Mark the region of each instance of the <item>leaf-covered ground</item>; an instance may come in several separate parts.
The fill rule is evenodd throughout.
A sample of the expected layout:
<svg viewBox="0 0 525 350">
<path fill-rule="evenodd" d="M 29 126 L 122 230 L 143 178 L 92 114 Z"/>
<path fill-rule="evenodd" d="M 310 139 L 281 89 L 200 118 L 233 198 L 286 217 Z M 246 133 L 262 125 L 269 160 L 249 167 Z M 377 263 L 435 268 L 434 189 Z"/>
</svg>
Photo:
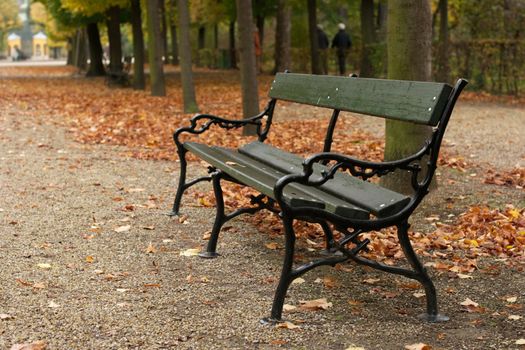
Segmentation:
<svg viewBox="0 0 525 350">
<path fill-rule="evenodd" d="M 514 154 L 503 154 L 499 150 L 488 151 L 480 158 L 459 145 L 475 143 L 475 135 L 452 131 L 453 138 L 447 140 L 440 163 L 440 188 L 430 196 L 415 217 L 412 236 L 417 249 L 442 284 L 449 280 L 466 287 L 473 284 L 485 301 L 490 284 L 485 282 L 508 269 L 515 272 L 505 277 L 506 282 L 522 274 L 525 252 L 524 150 L 518 146 Z M 0 113 L 16 119 L 16 115 L 24 116 L 19 125 L 43 124 L 66 130 L 68 134 L 81 147 L 97 144 L 113 145 L 123 159 L 166 160 L 175 165 L 176 156 L 171 135 L 176 128 L 186 124 L 189 117 L 181 112 L 180 84 L 177 72 L 170 73 L 167 98 L 150 97 L 148 93 L 107 87 L 103 79 L 87 79 L 70 75 L 75 71 L 63 68 L 12 68 L 0 71 Z M 321 149 L 329 115 L 317 109 L 313 112 L 285 103 L 278 112 L 269 142 L 300 154 L 312 153 Z M 196 75 L 197 96 L 201 111 L 236 118 L 240 115 L 240 92 L 237 72 L 200 71 Z M 503 306 L 493 301 L 480 303 L 475 294 L 457 304 L 458 309 L 473 316 L 471 320 L 488 333 L 494 329 L 481 323 L 503 322 L 505 329 L 516 330 L 522 322 L 524 296 L 513 289 L 507 293 L 502 290 Z M 341 120 L 335 139 L 337 149 L 357 156 L 376 160 L 382 158 L 383 140 L 375 125 L 369 130 L 366 123 L 353 115 Z M 126 197 L 143 191 L 125 184 L 115 184 L 122 194 L 113 193 L 104 184 L 105 200 L 98 205 L 118 206 L 119 212 L 129 214 L 132 221 L 135 213 L 164 206 L 165 211 L 169 208 L 170 195 L 149 194 L 141 203 L 128 202 Z M 369 256 L 394 265 L 400 256 L 394 232 L 388 231 L 369 233 L 372 240 Z M 266 237 L 264 248 L 273 254 L 282 252 L 281 226 L 278 218 L 265 213 L 249 219 Z M 197 237 L 204 236 L 211 225 L 213 198 L 208 187 L 201 186 L 185 199 L 185 205 L 199 205 L 191 212 L 205 211 L 210 214 Z M 362 286 L 370 286 L 370 293 L 389 300 L 399 298 L 399 290 L 410 290 L 419 287 L 400 284 L 398 290 L 390 290 L 383 277 L 367 278 L 365 273 Z M 470 101 L 469 108 L 479 111 L 490 109 L 494 99 L 505 108 L 513 108 L 523 102 L 469 93 L 460 102 Z M 313 224 L 298 227 L 303 258 L 311 250 L 316 251 L 322 247 L 322 239 Z M 227 137 L 217 128 L 205 135 L 208 143 L 236 146 L 244 139 L 234 131 Z M 341 278 L 349 267 L 341 266 L 336 276 L 326 275 L 319 283 L 333 297 L 342 286 Z M 51 286 L 21 273 L 13 280 L 17 287 L 46 292 Z M 107 228 L 101 219 L 94 217 L 88 230 L 82 229 L 85 242 L 96 241 Z M 245 203 L 248 190 L 230 186 L 226 190 L 228 206 L 233 207 Z M 152 256 L 164 253 L 168 243 L 146 242 L 141 251 Z M 66 163 L 71 174 L 81 174 L 86 164 L 61 155 L 57 161 Z M 54 148 L 34 134 L 25 144 L 43 152 L 51 152 Z M 295 336 L 285 333 L 266 343 L 270 346 L 293 346 Z M 16 232 L 18 227 L 26 225 L 22 220 L 4 215 L 2 225 Z M 265 104 L 271 78 L 263 75 L 260 79 L 261 107 Z M 127 221 L 118 222 L 114 220 L 112 230 L 120 235 L 134 229 Z M 348 302 L 354 316 L 368 312 L 359 300 L 351 298 Z M 208 284 L 214 275 L 197 277 L 190 273 L 185 280 L 189 284 Z M 519 348 L 517 341 L 525 336 L 522 332 L 511 339 L 511 332 L 502 331 L 508 339 L 504 348 Z M 298 304 L 319 311 L 330 307 L 329 300 Z M 97 251 L 90 251 L 82 255 L 83 264 L 97 264 Z M 34 191 L 58 191 L 68 184 L 50 183 L 43 189 L 39 187 Z M 436 343 L 453 346 L 454 342 L 449 336 L 436 334 Z M 0 326 L 13 319 L 12 313 L 0 310 Z M 191 215 L 180 220 L 181 227 L 191 228 L 195 221 Z M 505 125 L 509 133 L 525 129 L 525 124 Z M 143 290 L 162 288 L 162 283 L 144 282 Z M 301 316 L 290 310 L 294 323 L 289 328 L 301 326 Z M 155 232 L 155 223 L 150 221 L 141 226 L 143 230 Z M 54 266 L 42 261 L 36 268 L 46 271 Z M 112 272 L 109 279 L 126 280 L 127 276 Z M 60 304 L 51 299 L 46 307 L 60 310 Z M 378 340 L 369 344 L 384 344 L 373 348 L 388 348 L 388 342 Z M 199 342 L 182 336 L 177 344 Z M 217 301 L 207 299 L 202 303 L 213 308 Z M 40 168 L 43 172 L 58 166 L 51 163 Z M 10 138 L 7 128 L 3 128 L 3 140 Z M 12 154 L 23 156 L 23 149 L 14 149 Z M 131 170 L 138 178 L 142 176 L 140 169 Z M 109 166 L 120 161 L 107 157 Z M 502 157 L 507 167 L 496 166 Z M 200 166 L 199 162 L 192 162 L 192 170 Z M 92 185 L 95 190 L 101 186 L 97 180 Z M 467 125 L 460 116 L 456 120 L 462 125 Z M 418 345 L 415 338 L 413 343 L 406 341 L 404 345 Z M 298 330 L 286 329 L 280 332 L 302 332 Z M 1 249 L 10 249 L 8 245 L 0 243 Z M 0 336 L 6 332 L 6 328 L 0 328 Z M 269 279 L 277 277 L 277 273 L 271 273 Z M 398 314 L 407 313 L 402 306 Z M 192 256 L 191 245 L 186 253 Z M 449 294 L 456 295 L 457 291 L 449 290 Z M 486 127 L 498 127 L 497 122 Z M 500 139 L 502 145 L 510 140 Z M 427 334 L 424 342 L 431 342 Z M 30 203 L 38 209 L 39 203 Z M 352 344 L 344 342 L 346 348 Z"/>
</svg>

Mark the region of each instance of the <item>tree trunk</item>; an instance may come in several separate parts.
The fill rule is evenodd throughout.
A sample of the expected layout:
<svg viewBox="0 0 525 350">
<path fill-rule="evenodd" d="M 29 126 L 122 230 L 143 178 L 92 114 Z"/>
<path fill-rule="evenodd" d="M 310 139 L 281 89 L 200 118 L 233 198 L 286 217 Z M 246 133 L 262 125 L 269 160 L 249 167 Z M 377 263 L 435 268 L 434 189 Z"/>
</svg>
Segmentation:
<svg viewBox="0 0 525 350">
<path fill-rule="evenodd" d="M 361 45 L 362 49 L 361 51 L 360 74 L 361 77 L 374 77 L 374 69 L 371 57 L 373 53 L 373 48 L 376 41 L 375 39 L 374 16 L 374 0 L 361 0 L 361 10 L 360 12 L 362 40 Z"/>
<path fill-rule="evenodd" d="M 275 43 L 275 66 L 274 73 L 278 72 L 282 72 L 291 68 L 291 56 L 290 52 L 291 44 L 291 9 L 286 0 L 278 0 L 278 4 Z"/>
<path fill-rule="evenodd" d="M 245 119 L 259 114 L 259 104 L 257 82 L 257 72 L 254 39 L 254 33 L 252 9 L 252 4 L 251 0 L 236 0 L 237 12 L 237 16 L 239 24 L 239 36 L 238 40 L 239 44 L 241 83 L 242 93 L 243 115 Z M 256 130 L 255 126 L 250 125 L 243 128 L 243 135 L 254 135 Z"/>
<path fill-rule="evenodd" d="M 133 73 L 133 89 L 145 90 L 144 58 L 144 41 L 142 27 L 141 11 L 141 7 L 140 0 L 131 0 L 131 19 L 133 38 L 133 52 L 134 56 Z"/>
<path fill-rule="evenodd" d="M 431 79 L 431 15 L 430 4 L 428 0 L 390 0 L 388 6 L 388 79 L 428 81 Z M 420 149 L 431 132 L 431 127 L 400 121 L 386 120 L 385 160 L 393 160 L 408 156 Z M 409 192 L 411 188 L 409 178 L 405 172 L 399 171 L 382 178 L 382 185 L 400 192 Z"/>
<path fill-rule="evenodd" d="M 439 44 L 437 62 L 438 67 L 437 74 L 437 80 L 444 82 L 448 82 L 450 74 L 449 61 L 449 43 L 448 20 L 448 0 L 440 0 L 439 3 L 440 20 L 439 33 Z"/>
<path fill-rule="evenodd" d="M 171 62 L 174 66 L 179 64 L 179 54 L 177 37 L 177 33 L 175 17 L 175 12 L 176 0 L 170 0 L 170 12 L 169 16 L 171 43 Z"/>
<path fill-rule="evenodd" d="M 231 20 L 229 24 L 229 41 L 230 61 L 230 68 L 235 69 L 237 68 L 236 50 L 235 33 L 235 20 Z"/>
<path fill-rule="evenodd" d="M 158 5 L 159 7 L 158 0 L 146 0 L 147 8 L 148 43 L 149 62 L 149 66 L 151 82 L 151 94 L 154 96 L 166 96 L 164 70 L 163 72 L 162 49 L 162 43 Z"/>
<path fill-rule="evenodd" d="M 90 62 L 89 68 L 86 75 L 91 77 L 96 76 L 105 76 L 105 69 L 103 63 L 103 51 L 100 39 L 100 35 L 97 23 L 93 22 L 86 25 L 86 30 L 88 38 Z"/>
<path fill-rule="evenodd" d="M 258 30 L 261 49 L 262 51 L 263 47 L 265 30 L 265 16 L 259 14 L 259 15 L 256 16 L 256 26 Z"/>
<path fill-rule="evenodd" d="M 313 74 L 322 74 L 320 63 L 317 29 L 316 0 L 308 0 L 308 23 L 310 43 L 311 65 L 311 70 Z"/>
<path fill-rule="evenodd" d="M 202 51 L 205 47 L 205 39 L 206 29 L 204 25 L 202 25 L 198 27 L 197 47 L 196 65 L 200 67 L 205 65 L 202 61 L 202 58 L 204 55 L 203 51 Z"/>
<path fill-rule="evenodd" d="M 73 36 L 68 38 L 67 41 L 68 45 L 68 49 L 66 65 L 74 65 L 75 59 L 76 36 L 76 34 Z"/>
<path fill-rule="evenodd" d="M 121 33 L 120 30 L 120 7 L 116 6 L 113 6 L 108 9 L 107 13 L 108 17 L 107 24 L 109 44 L 110 62 L 109 71 L 113 74 L 121 74 L 123 70 L 122 55 Z"/>
<path fill-rule="evenodd" d="M 162 55 L 166 60 L 167 61 L 168 50 L 167 37 L 167 30 L 166 13 L 165 0 L 159 0 L 159 10 L 160 26 L 161 30 L 162 46 Z"/>
<path fill-rule="evenodd" d="M 78 68 L 83 71 L 87 69 L 86 38 L 86 34 L 84 29 L 77 29 L 77 37 L 75 43 L 75 48 L 74 65 Z"/>
<path fill-rule="evenodd" d="M 195 96 L 195 90 L 193 81 L 192 64 L 190 37 L 190 18 L 188 5 L 188 1 L 184 0 L 178 0 L 178 13 L 179 33 L 180 55 L 181 78 L 182 83 L 184 110 L 185 113 L 194 113 L 198 112 L 198 107 Z"/>
</svg>

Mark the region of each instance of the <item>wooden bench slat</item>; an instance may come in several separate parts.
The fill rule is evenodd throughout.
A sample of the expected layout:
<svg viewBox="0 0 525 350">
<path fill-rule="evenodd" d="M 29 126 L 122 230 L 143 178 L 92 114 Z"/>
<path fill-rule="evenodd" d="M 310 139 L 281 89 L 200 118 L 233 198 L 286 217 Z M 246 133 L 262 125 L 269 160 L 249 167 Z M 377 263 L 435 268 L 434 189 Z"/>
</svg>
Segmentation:
<svg viewBox="0 0 525 350">
<path fill-rule="evenodd" d="M 236 150 L 216 147 L 210 147 L 203 144 L 192 142 L 186 142 L 184 145 L 187 150 L 197 155 L 202 159 L 214 166 L 222 170 L 230 176 L 247 185 L 256 189 L 270 198 L 274 198 L 273 189 L 277 180 L 286 174 L 275 169 L 268 165 L 238 153 Z M 318 189 L 312 187 L 295 184 L 285 187 L 284 194 L 285 201 L 293 207 L 301 207 L 306 206 L 324 209 L 342 216 L 356 218 L 365 219 L 369 218 L 369 214 L 366 210 L 352 205 L 330 194 Z"/>
<path fill-rule="evenodd" d="M 323 190 L 366 210 L 379 217 L 387 216 L 399 211 L 410 201 L 409 197 L 390 190 L 369 182 L 353 177 L 348 174 L 338 172 L 334 175 L 334 179 L 330 180 L 320 187 Z M 262 162 L 268 164 L 285 173 L 302 172 L 302 159 L 296 155 L 286 152 L 261 142 L 255 141 L 240 148 L 239 152 Z M 314 174 L 320 176 L 325 167 L 321 165 L 314 165 Z"/>
<path fill-rule="evenodd" d="M 273 98 L 317 106 L 406 121 L 434 126 L 438 123 L 453 88 L 449 85 L 443 83 L 407 81 L 314 75 L 286 73 L 278 73 L 271 87 L 269 96 Z"/>
</svg>

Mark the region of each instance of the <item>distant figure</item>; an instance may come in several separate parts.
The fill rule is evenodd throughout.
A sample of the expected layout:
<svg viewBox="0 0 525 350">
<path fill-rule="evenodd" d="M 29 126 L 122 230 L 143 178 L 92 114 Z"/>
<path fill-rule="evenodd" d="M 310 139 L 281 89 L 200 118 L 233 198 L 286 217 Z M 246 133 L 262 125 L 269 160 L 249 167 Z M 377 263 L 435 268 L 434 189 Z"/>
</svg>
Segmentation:
<svg viewBox="0 0 525 350">
<path fill-rule="evenodd" d="M 261 73 L 261 60 L 262 50 L 260 42 L 260 38 L 258 29 L 255 25 L 253 35 L 255 51 L 256 59 L 256 65 L 257 73 Z"/>
<path fill-rule="evenodd" d="M 323 30 L 323 29 L 322 25 L 318 24 L 317 27 L 318 46 L 321 66 L 321 74 L 326 75 L 328 74 L 328 56 L 329 40 L 326 34 Z"/>
<path fill-rule="evenodd" d="M 332 41 L 332 48 L 336 48 L 336 51 L 339 69 L 339 75 L 345 75 L 346 69 L 346 56 L 348 52 L 352 45 L 352 42 L 349 34 L 345 30 L 345 24 L 339 23 L 338 28 L 339 26 L 339 31 L 335 36 Z"/>
</svg>

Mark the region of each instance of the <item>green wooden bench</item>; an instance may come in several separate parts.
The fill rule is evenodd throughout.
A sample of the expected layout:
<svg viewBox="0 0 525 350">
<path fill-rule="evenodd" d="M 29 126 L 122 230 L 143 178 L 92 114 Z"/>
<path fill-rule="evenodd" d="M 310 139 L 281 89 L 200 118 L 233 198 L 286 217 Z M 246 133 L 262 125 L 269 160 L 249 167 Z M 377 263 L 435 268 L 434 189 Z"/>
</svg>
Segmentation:
<svg viewBox="0 0 525 350">
<path fill-rule="evenodd" d="M 285 231 L 285 255 L 280 280 L 277 288 L 269 321 L 280 321 L 286 292 L 291 282 L 309 270 L 322 265 L 334 265 L 350 259 L 360 264 L 417 280 L 425 288 L 427 303 L 425 319 L 433 322 L 447 320 L 447 316 L 439 315 L 435 288 L 425 269 L 416 256 L 408 237 L 408 219 L 427 193 L 436 167 L 441 142 L 455 103 L 467 82 L 461 78 L 454 87 L 440 83 L 388 80 L 283 73 L 276 75 L 269 93 L 271 99 L 266 109 L 258 115 L 245 120 L 230 120 L 211 115 L 203 114 L 192 117 L 190 126 L 179 129 L 173 134 L 181 164 L 179 183 L 171 215 L 179 214 L 182 195 L 188 188 L 201 181 L 212 181 L 216 200 L 216 217 L 206 251 L 201 253 L 201 257 L 212 258 L 217 256 L 216 249 L 219 233 L 224 223 L 243 213 L 255 213 L 263 208 L 280 214 Z M 331 152 L 332 139 L 340 111 L 346 111 L 433 126 L 433 132 L 421 149 L 411 156 L 395 161 L 377 162 L 355 159 L 343 154 Z M 331 109 L 332 116 L 328 126 L 323 151 L 304 159 L 264 143 L 270 130 L 274 110 L 278 99 Z M 359 254 L 370 241 L 361 237 L 363 233 L 392 226 L 397 227 L 399 242 L 412 269 L 388 265 L 368 259 Z M 325 234 L 328 253 L 323 257 L 300 266 L 294 266 L 295 233 L 292 224 L 294 220 L 303 220 L 320 224 Z M 236 149 L 232 149 L 196 142 L 180 141 L 183 134 L 201 134 L 214 125 L 228 130 L 254 124 L 259 139 Z M 237 209 L 229 214 L 225 212 L 221 180 L 238 183 L 256 189 L 261 195 L 251 197 L 252 207 Z M 371 177 L 384 175 L 401 169 L 410 177 L 413 191 L 410 195 L 395 192 L 368 181 Z M 210 164 L 209 175 L 186 181 L 187 151 Z M 342 239 L 334 239 L 333 230 L 340 231 Z M 425 168 L 420 165 L 423 160 L 428 164 Z"/>
</svg>

